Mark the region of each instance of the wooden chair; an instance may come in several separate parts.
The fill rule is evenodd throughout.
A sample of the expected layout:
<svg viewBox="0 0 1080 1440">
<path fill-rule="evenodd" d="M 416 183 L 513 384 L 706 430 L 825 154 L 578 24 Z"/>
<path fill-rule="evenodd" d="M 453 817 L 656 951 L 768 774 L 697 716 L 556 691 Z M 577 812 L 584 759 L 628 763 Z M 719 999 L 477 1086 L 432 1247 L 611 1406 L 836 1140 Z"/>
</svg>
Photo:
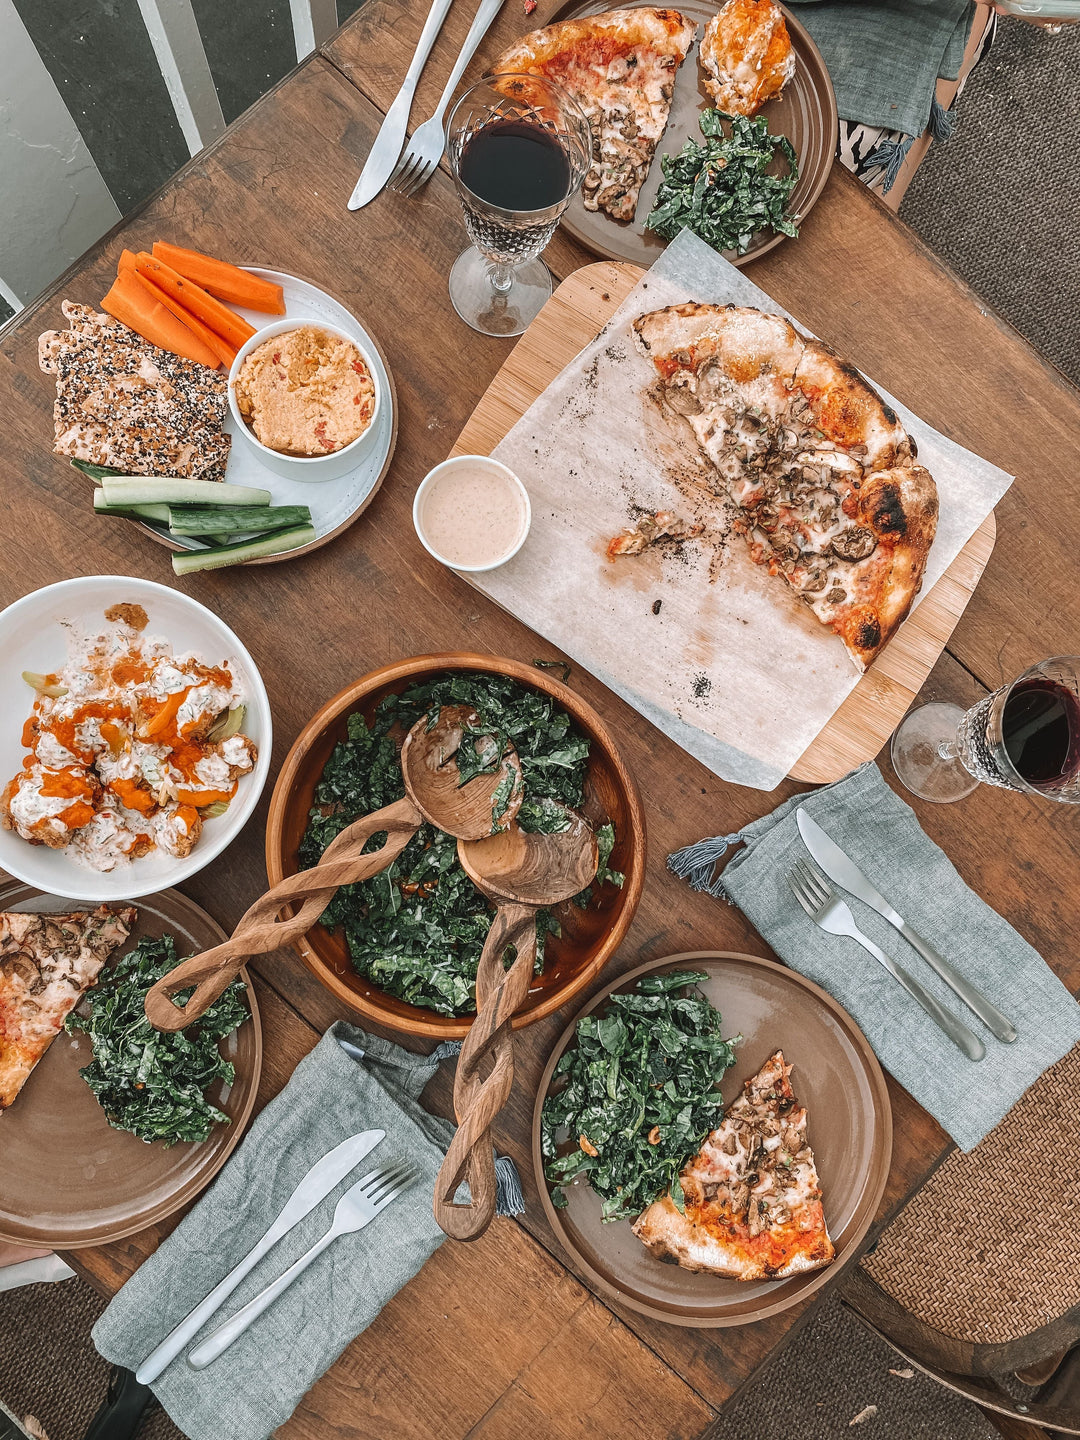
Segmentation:
<svg viewBox="0 0 1080 1440">
<path fill-rule="evenodd" d="M 1041 1078 L 988 1137 L 968 1155 L 953 1152 L 862 1261 L 843 1291 L 843 1301 L 907 1360 L 941 1383 L 1003 1420 L 1003 1434 L 1036 1437 L 1039 1425 L 1060 1434 L 1080 1436 L 1080 1126 L 1076 1119 L 1076 1098 L 1080 1093 L 1080 1050 L 1079 1046 Z"/>
</svg>

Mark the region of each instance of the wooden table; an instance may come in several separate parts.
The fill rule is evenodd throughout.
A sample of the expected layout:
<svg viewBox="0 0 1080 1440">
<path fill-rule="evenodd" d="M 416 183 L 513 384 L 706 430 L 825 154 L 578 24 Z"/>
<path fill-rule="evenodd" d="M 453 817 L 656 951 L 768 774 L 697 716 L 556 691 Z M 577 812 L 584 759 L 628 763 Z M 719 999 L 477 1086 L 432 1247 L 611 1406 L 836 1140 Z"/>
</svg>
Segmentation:
<svg viewBox="0 0 1080 1440">
<path fill-rule="evenodd" d="M 180 586 L 223 616 L 250 648 L 266 680 L 276 718 L 275 772 L 299 728 L 322 702 L 370 668 L 412 653 L 465 648 L 530 659 L 553 648 L 428 558 L 411 530 L 410 499 L 423 473 L 443 458 L 507 351 L 507 343 L 475 334 L 456 318 L 445 293 L 449 267 L 466 240 L 452 186 L 443 171 L 412 202 L 388 193 L 357 215 L 344 204 L 410 56 L 426 7 L 402 0 L 371 0 L 328 46 L 280 84 L 0 334 L 3 430 L 0 487 L 6 509 L 0 603 L 74 574 L 129 573 Z M 159 237 L 304 275 L 338 294 L 380 338 L 399 388 L 400 444 L 385 486 L 361 521 L 329 547 L 292 563 L 174 580 L 167 553 L 127 524 L 93 516 L 86 487 L 51 450 L 53 382 L 37 370 L 36 335 L 60 322 L 59 298 L 98 302 L 124 245 L 137 250 Z M 313 1389 L 281 1433 L 290 1437 L 455 1437 L 702 1436 L 723 1404 L 805 1321 L 809 1306 L 743 1329 L 681 1331 L 597 1299 L 557 1245 L 544 1220 L 528 1158 L 529 1113 L 542 1064 L 566 1017 L 560 1014 L 521 1033 L 514 1097 L 498 1124 L 497 1143 L 519 1162 L 529 1207 L 520 1222 L 500 1221 L 475 1245 L 447 1243 Z M 999 507 L 997 552 L 923 695 L 967 704 L 1041 657 L 1077 648 L 1080 395 L 971 293 L 880 203 L 838 167 L 797 243 L 785 244 L 753 267 L 753 280 L 937 428 L 1019 476 Z M 705 834 L 731 831 L 795 793 L 791 783 L 771 795 L 723 784 L 588 675 L 576 670 L 572 682 L 609 722 L 640 785 L 648 817 L 650 858 L 645 896 L 611 976 L 644 959 L 706 946 L 769 953 L 738 911 L 692 892 L 664 869 L 668 852 Z M 922 823 L 970 882 L 1034 944 L 1074 990 L 1080 982 L 1080 847 L 1075 812 L 984 787 L 956 806 L 914 805 Z M 267 1036 L 261 1102 L 275 1094 L 339 1009 L 289 952 L 254 961 Z M 265 886 L 262 842 L 269 791 L 242 837 L 186 889 L 228 928 Z M 892 1167 L 878 1228 L 921 1186 L 950 1147 L 944 1132 L 890 1081 L 896 1124 Z M 162 1224 L 131 1239 L 69 1257 L 103 1292 L 114 1292 L 171 1228 Z M 414 117 L 430 112 L 475 8 L 457 0 L 424 78 Z M 520 0 L 510 0 L 485 49 L 488 56 L 552 10 L 551 1 L 526 23 Z M 558 235 L 546 257 L 560 278 L 592 257 Z M 427 1104 L 450 1114 L 448 1076 L 429 1086 Z"/>
</svg>

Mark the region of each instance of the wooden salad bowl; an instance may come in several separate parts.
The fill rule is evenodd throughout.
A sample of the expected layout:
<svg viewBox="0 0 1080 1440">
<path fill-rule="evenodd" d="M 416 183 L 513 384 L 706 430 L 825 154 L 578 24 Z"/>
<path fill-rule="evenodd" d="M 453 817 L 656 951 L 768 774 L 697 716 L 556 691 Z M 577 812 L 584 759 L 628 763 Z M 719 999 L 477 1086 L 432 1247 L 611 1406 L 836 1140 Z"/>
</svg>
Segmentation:
<svg viewBox="0 0 1080 1440">
<path fill-rule="evenodd" d="M 606 886 L 599 901 L 584 911 L 570 901 L 555 908 L 563 934 L 547 937 L 545 969 L 534 980 L 512 1023 L 516 1029 L 554 1013 L 591 982 L 618 947 L 629 928 L 643 888 L 646 856 L 645 818 L 637 786 L 619 754 L 612 735 L 595 710 L 568 687 L 536 667 L 510 659 L 470 653 L 446 653 L 409 658 L 370 672 L 326 703 L 300 733 L 284 762 L 272 795 L 266 834 L 266 865 L 271 886 L 302 869 L 297 857 L 317 785 L 334 746 L 347 737 L 348 718 L 360 712 L 370 724 L 381 699 L 451 670 L 503 675 L 552 697 L 591 743 L 583 811 L 595 826 L 611 820 L 617 834 L 610 865 L 626 875 L 622 889 Z M 295 944 L 306 966 L 336 998 L 364 1019 L 405 1033 L 442 1040 L 465 1037 L 474 1017 L 449 1017 L 395 998 L 353 970 L 343 934 L 316 925 Z"/>
</svg>

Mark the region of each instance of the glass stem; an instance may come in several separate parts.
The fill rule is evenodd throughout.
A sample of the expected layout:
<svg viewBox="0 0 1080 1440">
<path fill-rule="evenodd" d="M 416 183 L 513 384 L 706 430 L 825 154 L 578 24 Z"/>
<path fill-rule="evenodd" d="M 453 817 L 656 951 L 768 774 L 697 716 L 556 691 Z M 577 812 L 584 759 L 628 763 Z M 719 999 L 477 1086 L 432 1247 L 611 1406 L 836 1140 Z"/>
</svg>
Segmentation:
<svg viewBox="0 0 1080 1440">
<path fill-rule="evenodd" d="M 503 263 L 494 263 L 489 270 L 489 276 L 492 287 L 496 294 L 505 295 L 512 287 L 512 265 Z"/>
</svg>

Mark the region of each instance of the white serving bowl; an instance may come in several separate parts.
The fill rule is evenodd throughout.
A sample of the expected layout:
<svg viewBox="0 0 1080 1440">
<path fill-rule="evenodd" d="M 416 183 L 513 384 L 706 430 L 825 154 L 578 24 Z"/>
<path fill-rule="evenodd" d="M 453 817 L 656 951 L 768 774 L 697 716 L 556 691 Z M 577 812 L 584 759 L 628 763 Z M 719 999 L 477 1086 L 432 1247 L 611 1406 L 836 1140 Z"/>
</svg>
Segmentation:
<svg viewBox="0 0 1080 1440">
<path fill-rule="evenodd" d="M 433 468 L 417 488 L 413 504 L 413 521 L 417 536 L 428 552 L 438 561 L 459 573 L 481 573 L 493 570 L 506 563 L 518 553 L 527 539 L 531 526 L 531 503 L 527 489 L 518 476 L 505 465 L 488 456 L 474 455 L 461 455 L 452 457 Z M 518 493 L 523 502 L 525 519 L 521 533 L 515 544 L 498 558 L 485 564 L 467 565 L 455 563 L 440 552 L 431 542 L 425 530 L 423 515 L 424 501 L 429 491 L 447 475 L 457 470 L 477 468 L 486 470 L 507 481 Z"/>
<path fill-rule="evenodd" d="M 0 612 L 0 789 L 21 770 L 25 750 L 21 743 L 22 728 L 32 709 L 35 694 L 21 677 L 23 670 L 41 673 L 60 670 L 68 658 L 66 622 L 76 621 L 92 633 L 105 624 L 103 611 L 118 603 L 140 604 L 150 617 L 145 635 L 165 637 L 177 655 L 190 651 L 210 665 L 227 660 L 243 688 L 247 708 L 243 730 L 256 744 L 259 756 L 252 773 L 240 776 L 236 795 L 225 814 L 205 821 L 201 836 L 189 855 L 181 860 L 157 850 L 105 874 L 84 867 L 64 851 L 31 844 L 13 831 L 0 830 L 0 868 L 26 883 L 56 895 L 93 903 L 131 900 L 182 883 L 214 860 L 238 835 L 256 807 L 269 773 L 272 743 L 271 711 L 265 688 L 252 657 L 233 632 L 207 608 L 182 592 L 146 580 L 120 576 L 89 576 L 60 582 L 32 592 Z"/>
<path fill-rule="evenodd" d="M 299 318 L 286 318 L 263 326 L 240 348 L 230 368 L 228 380 L 228 402 L 240 443 L 248 445 L 267 468 L 287 479 L 314 482 L 339 478 L 353 469 L 362 461 L 376 434 L 376 422 L 382 402 L 382 388 L 376 363 L 365 346 L 346 330 L 322 320 Z M 358 351 L 370 374 L 374 388 L 374 406 L 368 426 L 353 442 L 339 450 L 316 456 L 294 456 L 277 451 L 260 442 L 241 414 L 235 395 L 236 381 L 247 357 L 264 342 L 276 336 L 308 326 L 331 333 L 351 345 Z"/>
</svg>

